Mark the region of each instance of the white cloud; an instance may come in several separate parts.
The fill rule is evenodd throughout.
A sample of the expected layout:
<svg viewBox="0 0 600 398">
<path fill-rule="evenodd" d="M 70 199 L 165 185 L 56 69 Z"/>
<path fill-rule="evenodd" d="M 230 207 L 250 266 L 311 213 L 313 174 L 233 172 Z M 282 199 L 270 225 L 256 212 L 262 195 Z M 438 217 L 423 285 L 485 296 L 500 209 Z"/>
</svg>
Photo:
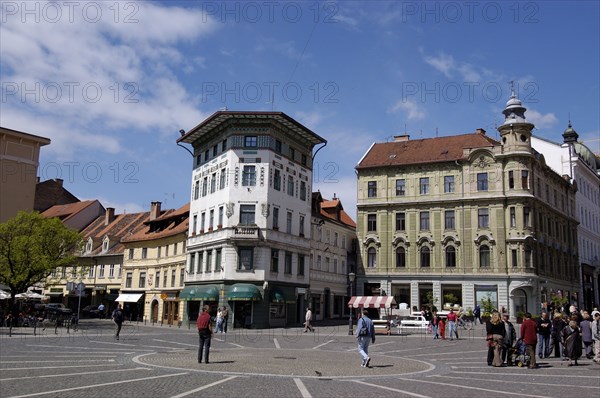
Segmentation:
<svg viewBox="0 0 600 398">
<path fill-rule="evenodd" d="M 405 112 L 409 120 L 421 120 L 425 118 L 425 112 L 418 106 L 417 102 L 413 99 L 408 99 L 404 100 L 399 100 L 390 108 L 389 112 L 394 113 L 401 111 Z"/>
<path fill-rule="evenodd" d="M 325 116 L 321 112 L 317 111 L 309 111 L 311 112 L 303 111 L 296 111 L 296 119 L 301 123 L 318 134 L 317 129 L 318 126 L 322 121 Z"/>
<path fill-rule="evenodd" d="M 358 20 L 354 18 L 346 16 L 340 14 L 336 14 L 336 15 L 332 17 L 333 20 L 340 23 L 344 24 L 353 29 L 356 29 L 358 26 Z"/>
<path fill-rule="evenodd" d="M 550 113 L 542 114 L 537 111 L 532 109 L 528 109 L 525 115 L 528 121 L 532 123 L 539 129 L 547 128 L 552 127 L 556 124 L 558 120 L 554 113 Z"/>
<path fill-rule="evenodd" d="M 93 3 L 102 8 L 102 18 L 94 24 L 82 19 L 81 9 L 74 16 L 74 22 L 69 22 L 66 8 L 62 20 L 52 24 L 44 20 L 39 23 L 22 23 L 18 15 L 0 25 L 1 77 L 4 89 L 3 108 L 0 120 L 3 125 L 47 136 L 53 140 L 50 151 L 64 154 L 93 147 L 96 151 L 114 153 L 121 150 L 117 129 L 126 129 L 129 134 L 148 132 L 163 137 L 174 133 L 180 128 L 191 128 L 204 115 L 197 108 L 199 101 L 178 79 L 175 71 L 179 68 L 191 70 L 204 67 L 205 58 L 200 53 L 189 59 L 176 48 L 177 44 L 202 39 L 217 29 L 217 23 L 201 11 L 179 7 L 168 7 L 150 2 L 118 3 Z M 120 7 L 120 13 L 117 17 L 114 10 Z M 124 23 L 128 16 L 132 23 Z"/>
<path fill-rule="evenodd" d="M 452 77 L 452 73 L 455 68 L 455 63 L 454 58 L 450 55 L 445 54 L 441 52 L 437 57 L 433 56 L 425 56 L 424 59 L 426 63 L 433 67 L 437 70 L 444 74 L 446 77 L 450 78 Z"/>
</svg>

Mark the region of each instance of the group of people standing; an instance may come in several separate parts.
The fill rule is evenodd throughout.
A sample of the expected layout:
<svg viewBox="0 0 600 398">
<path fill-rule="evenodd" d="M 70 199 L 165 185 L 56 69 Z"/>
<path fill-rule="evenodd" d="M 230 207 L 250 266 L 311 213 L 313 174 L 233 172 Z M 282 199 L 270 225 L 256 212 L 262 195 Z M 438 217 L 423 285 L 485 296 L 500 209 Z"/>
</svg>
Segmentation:
<svg viewBox="0 0 600 398">
<path fill-rule="evenodd" d="M 557 312 L 551 321 L 548 312 L 543 311 L 537 320 L 533 320 L 531 313 L 526 313 L 522 322 L 519 335 L 526 347 L 529 362 L 528 367 L 534 369 L 538 367 L 536 356 L 536 346 L 538 359 L 548 358 L 553 350 L 556 357 L 570 361 L 569 366 L 578 364 L 577 360 L 585 353 L 586 358 L 592 359 L 600 365 L 600 312 L 596 310 L 590 314 L 586 311 L 579 312 L 574 308 L 569 315 Z M 515 328 L 508 319 L 508 314 L 503 314 L 503 321 L 499 312 L 493 312 L 491 318 L 486 325 L 488 348 L 487 366 L 503 366 L 511 364 L 506 352 L 516 343 Z"/>
</svg>

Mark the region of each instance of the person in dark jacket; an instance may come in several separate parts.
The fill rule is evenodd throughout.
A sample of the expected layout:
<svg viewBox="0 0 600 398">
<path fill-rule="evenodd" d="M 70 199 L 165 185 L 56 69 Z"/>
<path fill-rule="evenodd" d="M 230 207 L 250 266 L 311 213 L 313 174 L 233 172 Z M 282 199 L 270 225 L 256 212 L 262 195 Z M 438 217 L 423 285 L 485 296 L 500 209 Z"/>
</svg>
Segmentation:
<svg viewBox="0 0 600 398">
<path fill-rule="evenodd" d="M 504 342 L 502 350 L 502 361 L 507 364 L 510 359 L 507 356 L 509 349 L 515 345 L 516 339 L 516 331 L 513 324 L 509 320 L 509 313 L 504 313 L 503 316 L 503 321 L 505 329 L 505 335 Z"/>
<path fill-rule="evenodd" d="M 486 328 L 488 344 L 488 354 L 487 358 L 488 366 L 501 367 L 503 362 L 501 353 L 504 342 L 504 338 L 506 333 L 504 324 L 498 311 L 492 312 L 490 320 L 486 322 Z"/>
<path fill-rule="evenodd" d="M 566 322 L 563 319 L 563 314 L 559 312 L 555 312 L 552 323 L 552 328 L 551 335 L 554 346 L 554 355 L 556 358 L 560 358 L 564 359 L 563 350 L 560 338 L 561 333 L 562 329 L 566 326 Z"/>
<path fill-rule="evenodd" d="M 538 345 L 538 354 L 539 358 L 548 358 L 550 351 L 549 343 L 550 343 L 551 330 L 552 324 L 547 312 L 543 311 L 540 318 L 537 321 Z"/>
<path fill-rule="evenodd" d="M 564 348 L 564 356 L 571 360 L 569 366 L 573 365 L 578 366 L 577 359 L 582 355 L 582 343 L 581 334 L 577 321 L 578 318 L 576 314 L 574 314 L 571 319 L 568 325 L 562 329 L 561 334 L 561 342 Z"/>
<path fill-rule="evenodd" d="M 521 326 L 520 337 L 527 346 L 527 353 L 529 356 L 531 361 L 530 362 L 529 368 L 534 369 L 538 367 L 535 356 L 535 348 L 537 344 L 537 327 L 536 322 L 531 319 L 531 313 L 525 313 L 525 318 Z"/>
<path fill-rule="evenodd" d="M 124 315 L 122 309 L 121 304 L 118 304 L 116 309 L 113 312 L 111 318 L 115 324 L 115 339 L 118 340 L 124 319 Z"/>
</svg>

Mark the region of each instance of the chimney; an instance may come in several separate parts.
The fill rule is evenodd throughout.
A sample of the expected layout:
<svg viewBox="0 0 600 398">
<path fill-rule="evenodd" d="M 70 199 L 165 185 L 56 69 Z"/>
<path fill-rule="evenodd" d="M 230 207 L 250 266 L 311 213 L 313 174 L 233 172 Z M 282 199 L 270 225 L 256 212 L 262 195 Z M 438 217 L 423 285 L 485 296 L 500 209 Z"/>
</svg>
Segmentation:
<svg viewBox="0 0 600 398">
<path fill-rule="evenodd" d="M 476 128 L 476 133 L 484 135 L 486 134 L 486 130 L 482 128 L 478 128 L 477 130 Z"/>
<path fill-rule="evenodd" d="M 105 217 L 105 226 L 107 226 L 114 221 L 115 217 L 115 208 L 109 207 L 106 208 Z"/>
<path fill-rule="evenodd" d="M 155 201 L 156 202 L 151 202 L 151 207 L 149 219 L 152 220 L 154 220 L 160 216 L 161 210 L 161 202 Z"/>
<path fill-rule="evenodd" d="M 400 135 L 394 136 L 394 142 L 404 142 L 409 141 L 410 137 L 410 135 L 408 134 L 403 134 L 405 135 Z"/>
</svg>

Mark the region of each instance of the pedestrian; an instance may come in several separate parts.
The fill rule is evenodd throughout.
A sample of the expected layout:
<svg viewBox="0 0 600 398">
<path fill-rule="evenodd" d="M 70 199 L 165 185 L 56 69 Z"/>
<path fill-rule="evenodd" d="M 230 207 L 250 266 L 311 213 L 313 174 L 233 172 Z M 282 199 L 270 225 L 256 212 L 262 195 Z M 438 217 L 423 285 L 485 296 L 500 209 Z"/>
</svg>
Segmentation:
<svg viewBox="0 0 600 398">
<path fill-rule="evenodd" d="M 580 324 L 581 335 L 586 357 L 588 359 L 592 359 L 594 355 L 593 352 L 593 344 L 592 323 L 590 320 L 590 314 L 586 311 L 582 311 L 582 317 L 583 319 Z"/>
<path fill-rule="evenodd" d="M 481 315 L 481 308 L 479 304 L 476 304 L 476 305 L 473 311 L 473 315 L 475 320 L 479 322 L 479 324 L 482 324 Z"/>
<path fill-rule="evenodd" d="M 551 333 L 551 328 L 552 324 L 546 311 L 542 311 L 541 316 L 537 321 L 538 345 L 538 358 L 547 358 L 551 351 L 549 346 Z"/>
<path fill-rule="evenodd" d="M 502 350 L 504 343 L 504 338 L 506 333 L 505 324 L 503 323 L 499 312 L 495 311 L 491 313 L 491 318 L 486 323 L 486 329 L 488 344 L 488 353 L 487 360 L 488 366 L 500 367 L 503 363 L 502 358 Z"/>
<path fill-rule="evenodd" d="M 305 325 L 304 333 L 305 333 L 309 330 L 312 332 L 314 332 L 314 328 L 311 326 L 312 312 L 310 307 L 309 306 L 306 310 L 304 327 Z"/>
<path fill-rule="evenodd" d="M 582 355 L 582 344 L 581 333 L 579 328 L 577 324 L 577 314 L 573 314 L 571 319 L 568 324 L 561 332 L 561 344 L 562 342 L 565 357 L 571 361 L 568 366 L 578 366 L 577 359 Z"/>
<path fill-rule="evenodd" d="M 433 338 L 433 339 L 437 339 L 439 338 L 438 334 L 438 330 L 439 318 L 437 314 L 437 311 L 433 311 L 433 315 L 431 320 L 430 323 L 432 328 Z"/>
<path fill-rule="evenodd" d="M 453 340 L 455 335 L 457 340 L 459 339 L 457 329 L 457 316 L 453 309 L 450 309 L 450 311 L 447 316 L 448 326 L 450 338 L 450 340 Z"/>
<path fill-rule="evenodd" d="M 527 312 L 524 316 L 525 318 L 521 325 L 520 336 L 524 343 L 527 347 L 527 354 L 530 358 L 529 368 L 534 369 L 538 368 L 535 356 L 535 348 L 537 344 L 537 327 L 536 322 L 531 319 L 531 313 Z"/>
<path fill-rule="evenodd" d="M 505 335 L 504 342 L 502 350 L 502 362 L 510 366 L 511 362 L 511 358 L 508 357 L 508 353 L 515 343 L 516 341 L 516 331 L 513 324 L 509 320 L 509 315 L 510 314 L 506 313 L 502 315 L 505 328 Z"/>
<path fill-rule="evenodd" d="M 594 319 L 591 326 L 592 330 L 592 334 L 594 342 L 594 349 L 595 353 L 594 362 L 600 365 L 600 312 L 596 310 L 591 313 Z"/>
<path fill-rule="evenodd" d="M 371 359 L 368 355 L 368 351 L 369 343 L 375 343 L 375 334 L 374 325 L 372 321 L 368 316 L 368 310 L 363 310 L 361 318 L 359 318 L 355 334 L 357 338 L 358 342 L 358 351 L 362 358 L 361 367 L 369 367 Z"/>
<path fill-rule="evenodd" d="M 446 322 L 444 317 L 439 317 L 438 324 L 438 331 L 441 339 L 444 340 L 445 340 L 445 334 Z"/>
<path fill-rule="evenodd" d="M 199 338 L 198 363 L 202 363 L 202 358 L 204 358 L 204 361 L 207 365 L 209 362 L 209 355 L 211 342 L 212 330 L 211 317 L 209 313 L 209 306 L 205 305 L 203 308 L 201 313 L 198 317 L 197 322 L 197 326 Z"/>
<path fill-rule="evenodd" d="M 124 317 L 122 309 L 121 304 L 118 304 L 116 309 L 113 312 L 111 318 L 115 324 L 116 328 L 115 335 L 115 339 L 118 340 L 124 319 Z"/>
<path fill-rule="evenodd" d="M 227 333 L 228 327 L 227 328 L 228 320 L 228 310 L 226 306 L 223 306 L 222 310 L 223 324 L 223 329 L 222 329 L 224 333 Z"/>
<path fill-rule="evenodd" d="M 222 311 L 219 307 L 218 309 L 216 319 L 216 333 L 222 333 L 223 331 L 223 320 Z"/>
<path fill-rule="evenodd" d="M 563 314 L 559 312 L 556 312 L 553 317 L 551 334 L 554 345 L 554 349 L 555 357 L 564 359 L 563 350 L 562 343 L 561 345 L 560 338 L 562 329 L 566 326 L 566 322 L 563 319 Z"/>
<path fill-rule="evenodd" d="M 98 309 L 99 317 L 102 319 L 106 318 L 105 317 L 105 307 L 103 303 L 100 303 L 99 307 L 98 305 Z"/>
</svg>

